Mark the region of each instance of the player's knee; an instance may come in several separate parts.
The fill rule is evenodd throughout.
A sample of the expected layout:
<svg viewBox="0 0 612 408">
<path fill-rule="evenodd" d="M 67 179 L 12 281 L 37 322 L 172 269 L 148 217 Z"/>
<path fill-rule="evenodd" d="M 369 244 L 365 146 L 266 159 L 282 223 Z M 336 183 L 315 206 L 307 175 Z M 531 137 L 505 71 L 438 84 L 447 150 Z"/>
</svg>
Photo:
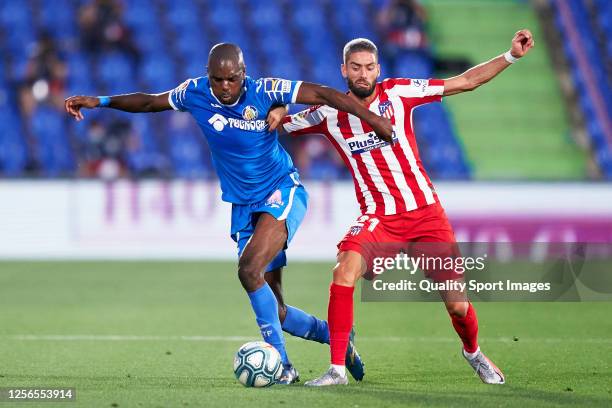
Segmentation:
<svg viewBox="0 0 612 408">
<path fill-rule="evenodd" d="M 360 276 L 352 271 L 352 270 L 341 263 L 338 263 L 333 271 L 333 283 L 337 285 L 346 286 L 353 287 Z"/>
<path fill-rule="evenodd" d="M 257 289 L 263 284 L 264 280 L 262 270 L 254 265 L 248 262 L 240 262 L 238 270 L 238 276 L 243 288 L 249 292 L 253 291 Z"/>
<path fill-rule="evenodd" d="M 279 317 L 280 322 L 283 323 L 285 319 L 287 311 L 286 307 L 283 303 L 282 305 L 279 301 L 278 307 L 278 311 Z"/>
<path fill-rule="evenodd" d="M 445 304 L 448 314 L 449 312 L 449 315 L 461 318 L 466 316 L 468 308 L 468 303 L 466 302 L 448 302 Z"/>
</svg>

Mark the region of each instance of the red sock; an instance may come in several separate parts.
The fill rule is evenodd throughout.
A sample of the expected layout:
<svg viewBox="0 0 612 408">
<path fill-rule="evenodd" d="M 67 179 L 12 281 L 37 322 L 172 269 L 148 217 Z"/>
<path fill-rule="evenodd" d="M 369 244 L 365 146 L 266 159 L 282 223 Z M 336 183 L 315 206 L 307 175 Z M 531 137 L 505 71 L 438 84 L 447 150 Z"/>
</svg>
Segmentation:
<svg viewBox="0 0 612 408">
<path fill-rule="evenodd" d="M 332 283 L 330 286 L 330 297 L 328 309 L 328 320 L 330 335 L 331 364 L 344 366 L 345 362 L 345 356 L 349 340 L 349 336 L 353 323 L 353 299 L 354 287 L 343 286 Z"/>
<path fill-rule="evenodd" d="M 478 343 L 477 339 L 478 335 L 478 320 L 474 309 L 471 303 L 469 304 L 466 316 L 462 317 L 451 315 L 452 324 L 463 343 L 464 350 L 469 353 L 475 352 L 478 348 Z"/>
</svg>

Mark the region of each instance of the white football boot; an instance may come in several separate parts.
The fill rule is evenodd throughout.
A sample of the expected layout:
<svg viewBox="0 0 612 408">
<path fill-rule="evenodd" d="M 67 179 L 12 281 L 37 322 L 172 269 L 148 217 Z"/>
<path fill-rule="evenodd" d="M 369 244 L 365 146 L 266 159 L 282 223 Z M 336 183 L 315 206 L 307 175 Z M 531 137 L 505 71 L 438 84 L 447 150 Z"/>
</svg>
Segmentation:
<svg viewBox="0 0 612 408">
<path fill-rule="evenodd" d="M 315 387 L 337 385 L 348 385 L 348 379 L 345 372 L 344 376 L 338 373 L 332 366 L 328 371 L 320 377 L 305 383 L 305 386 Z"/>
<path fill-rule="evenodd" d="M 465 350 L 462 350 L 462 354 L 483 382 L 487 384 L 505 384 L 505 378 L 501 370 L 486 357 L 478 348 L 476 354 L 473 358 L 469 358 L 466 354 Z"/>
</svg>

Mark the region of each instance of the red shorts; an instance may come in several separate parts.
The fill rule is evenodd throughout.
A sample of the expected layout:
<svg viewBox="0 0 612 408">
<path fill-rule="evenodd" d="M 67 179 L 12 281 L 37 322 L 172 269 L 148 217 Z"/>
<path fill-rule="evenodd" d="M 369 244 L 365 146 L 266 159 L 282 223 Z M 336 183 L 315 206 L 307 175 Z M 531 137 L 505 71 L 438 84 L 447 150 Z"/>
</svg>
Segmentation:
<svg viewBox="0 0 612 408">
<path fill-rule="evenodd" d="M 360 253 L 364 258 L 367 264 L 367 271 L 370 272 L 375 258 L 380 257 L 393 257 L 402 252 L 411 256 L 445 257 L 456 257 L 461 256 L 455 238 L 454 233 L 443 208 L 438 202 L 412 211 L 392 215 L 363 215 L 358 218 L 338 245 L 339 251 L 354 251 Z M 426 276 L 437 280 L 456 279 L 460 277 L 454 271 L 425 269 Z"/>
</svg>

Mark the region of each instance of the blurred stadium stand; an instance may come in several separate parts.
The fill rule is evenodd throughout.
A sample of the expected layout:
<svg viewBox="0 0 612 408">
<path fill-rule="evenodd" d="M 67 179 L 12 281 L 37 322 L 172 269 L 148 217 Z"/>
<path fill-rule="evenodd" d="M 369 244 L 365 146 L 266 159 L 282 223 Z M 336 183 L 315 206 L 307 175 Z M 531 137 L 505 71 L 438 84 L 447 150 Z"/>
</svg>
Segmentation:
<svg viewBox="0 0 612 408">
<path fill-rule="evenodd" d="M 612 116 L 612 94 L 611 90 L 612 70 L 612 2 L 605 0 L 588 1 L 584 0 L 569 0 L 565 1 L 551 0 L 556 16 L 556 24 L 565 41 L 564 51 L 569 63 L 571 73 L 578 95 L 578 101 L 586 122 L 595 158 L 605 178 L 612 179 L 612 129 L 610 123 Z"/>
<path fill-rule="evenodd" d="M 275 76 L 315 81 L 345 90 L 339 71 L 343 43 L 361 35 L 381 44 L 383 38 L 373 19 L 386 1 L 264 0 L 253 1 L 239 0 L 53 0 L 0 0 L 0 177 L 147 177 L 214 178 L 206 144 L 192 119 L 181 113 L 134 115 L 108 110 L 87 111 L 85 121 L 76 123 L 63 112 L 63 98 L 73 94 L 112 94 L 138 91 L 159 92 L 170 89 L 189 77 L 203 75 L 209 47 L 220 41 L 238 42 L 244 50 L 249 76 Z M 528 96 L 503 95 L 503 89 L 521 89 L 519 77 L 487 96 L 425 106 L 415 112 L 415 125 L 424 164 L 434 179 L 500 178 L 584 178 L 580 168 L 584 158 L 562 128 L 549 123 L 562 120 L 563 110 L 556 83 L 550 77 L 550 66 L 531 73 L 543 79 L 543 86 Z M 350 177 L 340 160 L 319 138 L 284 140 L 306 178 L 325 180 Z M 406 52 L 395 58 L 393 71 L 384 70 L 391 65 L 383 59 L 383 76 L 432 77 L 435 73 L 430 50 Z M 605 37 L 606 55 L 600 55 L 597 81 L 601 81 L 602 62 L 610 53 L 610 2 L 604 1 L 571 0 L 572 13 L 580 15 L 580 7 L 600 7 L 597 32 Z M 555 114 L 544 121 L 527 121 L 513 132 L 524 135 L 519 141 L 507 132 L 508 114 L 519 116 L 525 112 L 525 99 L 535 98 L 527 111 L 535 106 L 556 106 Z M 588 123 L 599 163 L 605 176 L 612 178 L 611 140 L 603 138 L 606 124 L 594 119 Z M 490 24 L 492 48 L 479 43 L 474 63 L 497 54 L 517 27 L 510 21 L 499 25 L 495 18 Z M 501 164 L 512 168 L 517 155 L 523 153 L 525 140 L 539 139 L 539 144 L 526 155 L 531 160 L 527 170 L 501 174 L 487 167 Z M 432 14 L 433 42 L 437 47 L 435 31 L 446 24 L 436 20 L 436 9 L 452 7 L 451 12 L 465 13 L 465 1 L 425 4 Z M 477 124 L 484 120 L 501 129 L 505 142 L 486 140 L 490 133 Z M 591 95 L 585 92 L 583 105 L 587 116 L 595 114 Z M 472 22 L 469 17 L 460 23 L 447 26 L 464 34 Z M 580 20 L 591 30 L 580 28 L 581 35 L 595 36 L 587 16 Z M 514 4 L 533 18 L 533 12 L 522 2 L 502 1 Z M 574 80 L 579 82 L 584 75 L 578 65 Z M 541 170 L 542 163 L 553 163 L 549 172 Z M 607 87 L 607 110 L 610 114 L 610 95 Z M 455 122 L 464 138 L 458 138 Z M 597 50 L 588 53 L 594 58 Z"/>
</svg>

